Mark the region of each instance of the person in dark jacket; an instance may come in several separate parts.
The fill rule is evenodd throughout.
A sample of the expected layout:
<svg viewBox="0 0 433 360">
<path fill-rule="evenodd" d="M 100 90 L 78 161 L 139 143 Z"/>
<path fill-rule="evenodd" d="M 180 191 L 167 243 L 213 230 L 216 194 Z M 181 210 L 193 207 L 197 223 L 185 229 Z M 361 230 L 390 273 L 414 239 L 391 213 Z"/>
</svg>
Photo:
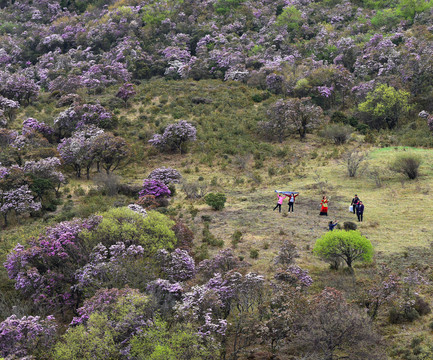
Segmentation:
<svg viewBox="0 0 433 360">
<path fill-rule="evenodd" d="M 329 231 L 333 231 L 333 230 L 338 224 L 338 222 L 336 221 L 332 222 L 334 221 L 330 221 L 328 225 L 329 229 Z"/>
<path fill-rule="evenodd" d="M 360 200 L 357 194 L 355 194 L 354 198 L 352 200 L 351 204 L 353 207 L 353 214 L 357 213 L 356 212 L 357 207 L 360 201 Z"/>
<path fill-rule="evenodd" d="M 357 212 L 358 221 L 361 222 L 363 221 L 363 218 L 364 206 L 362 202 L 363 201 L 359 201 L 358 205 L 356 210 Z"/>
<path fill-rule="evenodd" d="M 289 207 L 288 208 L 288 212 L 290 212 L 290 210 L 294 211 L 293 208 L 294 207 L 295 199 L 299 194 L 297 194 L 291 193 L 290 195 L 289 193 L 289 198 L 288 203 Z"/>
</svg>

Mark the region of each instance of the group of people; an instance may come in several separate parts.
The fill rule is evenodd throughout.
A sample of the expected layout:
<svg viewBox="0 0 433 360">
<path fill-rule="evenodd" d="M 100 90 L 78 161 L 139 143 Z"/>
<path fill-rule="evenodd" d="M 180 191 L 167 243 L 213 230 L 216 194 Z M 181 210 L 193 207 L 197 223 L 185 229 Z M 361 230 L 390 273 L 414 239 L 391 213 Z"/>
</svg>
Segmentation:
<svg viewBox="0 0 433 360">
<path fill-rule="evenodd" d="M 361 222 L 363 221 L 363 219 L 364 205 L 360 199 L 359 198 L 357 194 L 355 194 L 354 198 L 353 198 L 351 203 L 353 214 L 357 213 L 358 221 Z"/>
<path fill-rule="evenodd" d="M 289 204 L 288 211 L 289 213 L 291 209 L 293 213 L 294 210 L 294 208 L 295 198 L 300 194 L 291 193 L 287 195 L 283 195 L 279 193 L 277 193 L 278 200 L 277 204 L 274 208 L 273 210 L 275 211 L 278 207 L 280 214 L 281 212 L 281 207 L 285 198 L 289 197 L 288 204 Z"/>
<path fill-rule="evenodd" d="M 295 199 L 300 193 L 291 193 L 287 194 L 277 193 L 278 200 L 276 205 L 273 210 L 275 211 L 278 207 L 280 213 L 281 213 L 281 209 L 284 199 L 288 198 L 288 212 L 294 211 L 294 207 Z M 357 215 L 359 223 L 363 221 L 364 204 L 362 202 L 356 193 L 355 196 L 352 200 L 351 204 L 353 213 Z M 320 216 L 328 216 L 328 200 L 325 194 L 322 198 L 320 205 L 321 205 Z M 329 224 L 329 230 L 333 230 L 333 229 L 337 224 L 337 222 L 332 222 L 332 220 Z"/>
</svg>

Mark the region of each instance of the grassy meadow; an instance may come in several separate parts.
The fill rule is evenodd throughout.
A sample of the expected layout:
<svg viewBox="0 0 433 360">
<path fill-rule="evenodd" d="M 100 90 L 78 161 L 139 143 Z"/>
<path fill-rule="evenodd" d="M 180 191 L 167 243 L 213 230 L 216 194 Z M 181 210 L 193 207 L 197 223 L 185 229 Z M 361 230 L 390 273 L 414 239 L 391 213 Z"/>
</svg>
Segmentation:
<svg viewBox="0 0 433 360">
<path fill-rule="evenodd" d="M 327 231 L 329 220 L 337 220 L 341 225 L 347 221 L 356 222 L 361 233 L 371 240 L 375 250 L 374 264 L 385 263 L 402 275 L 406 267 L 421 266 L 430 269 L 433 253 L 430 247 L 433 231 L 433 203 L 431 199 L 433 188 L 433 149 L 393 146 L 388 133 L 377 133 L 375 142 L 366 142 L 364 136 L 354 132 L 347 143 L 337 146 L 316 132 L 302 141 L 294 134 L 281 143 L 265 141 L 258 133 L 258 122 L 266 119 L 266 107 L 276 99 L 275 95 L 235 83 L 223 84 L 213 80 L 199 82 L 155 80 L 138 86 L 139 92 L 130 107 L 114 109 L 120 123 L 115 133 L 127 139 L 134 151 L 134 157 L 127 166 L 117 171 L 118 181 L 123 183 L 140 184 L 154 168 L 165 166 L 177 169 L 188 183 L 206 184 L 206 192 L 222 192 L 228 197 L 223 211 L 213 211 L 202 199 L 187 199 L 180 183 L 166 213 L 176 219 L 180 219 L 195 233 L 194 250 L 197 260 L 212 255 L 222 248 L 233 247 L 236 254 L 251 264 L 251 270 L 271 277 L 275 270 L 273 261 L 285 239 L 294 241 L 300 254 L 297 264 L 309 271 L 315 281 L 311 291 L 318 292 L 328 286 L 342 290 L 350 301 L 358 301 L 360 288 L 371 285 L 374 265 L 355 265 L 355 275 L 348 274 L 342 269 L 335 271 L 329 269 L 329 265 L 315 257 L 312 251 L 317 238 Z M 25 241 L 43 231 L 45 226 L 77 216 L 81 217 L 108 210 L 111 206 L 124 206 L 135 200 L 122 195 L 106 196 L 98 190 L 95 171 L 90 180 L 76 179 L 70 172 L 69 183 L 62 188 L 63 198 L 56 211 L 38 220 L 27 218 L 0 233 L 1 262 L 16 243 Z M 198 138 L 186 154 L 161 154 L 147 144 L 150 137 L 169 123 L 179 119 L 189 120 L 197 126 Z M 430 314 L 410 324 L 391 325 L 386 321 L 384 312 L 382 334 L 397 348 L 407 343 L 417 334 L 425 334 L 432 319 Z M 399 153 L 415 153 L 422 159 L 419 178 L 410 181 L 402 175 L 389 171 L 389 165 Z M 45 98 L 46 106 L 26 108 L 17 119 L 32 116 L 50 123 L 62 109 L 55 108 L 51 99 Z M 281 214 L 272 210 L 276 203 L 275 189 L 299 191 L 293 213 L 287 214 L 288 204 L 284 201 Z M 0 275 L 3 286 L 1 306 L 12 306 L 17 294 L 13 289 L 13 285 L 2 268 Z M 346 157 L 352 150 L 366 154 L 354 178 L 348 176 Z M 364 221 L 360 224 L 348 208 L 355 192 L 365 204 Z M 203 245 L 205 222 L 209 220 L 209 232 L 221 244 Z M 319 216 L 321 198 L 325 193 L 329 200 L 329 217 Z M 109 92 L 96 100 L 108 107 L 112 97 Z M 422 293 L 428 301 L 433 300 L 433 293 Z M 237 243 L 232 240 L 237 231 L 240 238 Z"/>
</svg>

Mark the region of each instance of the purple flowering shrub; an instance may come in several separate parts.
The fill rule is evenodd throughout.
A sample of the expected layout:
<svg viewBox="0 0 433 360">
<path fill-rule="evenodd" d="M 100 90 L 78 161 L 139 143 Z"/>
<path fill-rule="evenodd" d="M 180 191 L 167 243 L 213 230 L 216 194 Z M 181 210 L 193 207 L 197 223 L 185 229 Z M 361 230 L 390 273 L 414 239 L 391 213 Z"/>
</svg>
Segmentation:
<svg viewBox="0 0 433 360">
<path fill-rule="evenodd" d="M 178 316 L 196 321 L 199 327 L 199 335 L 203 337 L 214 336 L 225 336 L 228 326 L 227 317 L 232 313 L 235 329 L 242 322 L 242 318 L 254 311 L 261 301 L 263 295 L 264 277 L 254 273 L 249 273 L 245 275 L 233 271 L 228 273 L 224 277 L 218 273 L 205 284 L 192 287 L 190 291 L 183 294 L 182 301 L 177 307 Z"/>
<path fill-rule="evenodd" d="M 186 145 L 190 142 L 196 141 L 196 137 L 197 131 L 195 127 L 191 124 L 184 120 L 180 120 L 179 122 L 172 124 L 168 125 L 165 129 L 162 135 L 160 134 L 155 134 L 149 142 L 151 144 L 162 151 L 179 151 L 182 155 L 186 150 Z"/>
<path fill-rule="evenodd" d="M 86 294 L 91 293 L 102 287 L 119 287 L 126 283 L 131 283 L 136 275 L 134 264 L 135 260 L 143 259 L 144 251 L 142 246 L 133 244 L 128 246 L 121 241 L 108 247 L 100 243 L 93 249 L 89 256 L 89 260 L 85 266 L 78 269 L 75 273 L 76 284 L 72 288 L 76 291 Z"/>
<path fill-rule="evenodd" d="M 377 281 L 369 288 L 365 294 L 364 302 L 368 310 L 368 315 L 373 319 L 375 319 L 380 309 L 384 304 L 392 302 L 399 294 L 402 285 L 401 280 L 397 275 L 393 274 L 389 268 L 385 266 L 382 266 L 378 273 L 379 276 Z"/>
<path fill-rule="evenodd" d="M 58 169 L 61 165 L 60 159 L 53 157 L 49 157 L 35 161 L 29 161 L 24 164 L 23 169 L 25 173 L 31 174 L 36 178 L 48 180 L 53 190 L 58 194 L 59 189 L 61 185 L 65 183 L 65 176 Z"/>
<path fill-rule="evenodd" d="M 28 185 L 23 185 L 6 191 L 0 190 L 0 213 L 3 217 L 4 223 L 6 227 L 8 224 L 8 217 L 11 212 L 14 211 L 16 215 L 17 215 L 34 211 L 39 211 L 41 208 L 41 202 L 35 202 L 33 194 Z M 5 176 L 5 172 L 3 171 L 3 172 Z"/>
<path fill-rule="evenodd" d="M 52 309 L 59 309 L 76 304 L 77 298 L 71 287 L 76 283 L 75 272 L 80 266 L 86 262 L 86 254 L 83 243 L 80 237 L 80 233 L 85 230 L 89 231 L 97 227 L 101 220 L 101 217 L 93 217 L 85 220 L 76 220 L 60 223 L 52 227 L 47 228 L 46 232 L 37 239 L 32 239 L 28 247 L 18 244 L 8 256 L 4 264 L 10 279 L 15 280 L 15 288 L 32 299 L 35 304 Z"/>
<path fill-rule="evenodd" d="M 151 294 L 157 306 L 159 311 L 163 317 L 168 317 L 173 314 L 173 310 L 177 302 L 180 301 L 184 290 L 182 285 L 180 283 L 158 278 L 157 280 L 151 281 L 148 285 L 146 289 L 149 294 Z"/>
<path fill-rule="evenodd" d="M 194 277 L 196 272 L 194 259 L 189 255 L 187 251 L 179 249 L 176 249 L 171 253 L 164 249 L 160 249 L 156 255 L 156 260 L 160 267 L 163 274 L 165 278 L 173 282 L 182 281 L 186 281 Z"/>
<path fill-rule="evenodd" d="M 308 270 L 305 270 L 296 265 L 292 265 L 285 269 L 279 269 L 275 275 L 275 279 L 281 281 L 286 282 L 292 286 L 302 288 L 307 288 L 311 286 L 313 282 L 312 278 L 308 274 Z"/>
<path fill-rule="evenodd" d="M 145 331 L 153 325 L 154 309 L 148 296 L 140 293 L 136 290 L 127 288 L 122 290 L 114 289 L 102 289 L 92 298 L 85 302 L 83 307 L 78 310 L 80 316 L 73 319 L 73 326 L 68 329 L 61 342 L 57 343 L 55 349 L 56 359 L 87 358 L 102 358 L 106 356 L 112 359 L 124 358 L 129 352 L 129 342 L 134 335 Z"/>
<path fill-rule="evenodd" d="M 96 152 L 93 150 L 95 141 L 98 136 L 104 133 L 103 130 L 94 126 L 86 126 L 81 130 L 74 132 L 71 137 L 63 138 L 57 148 L 58 151 L 65 165 L 71 166 L 75 171 L 76 176 L 80 179 L 81 175 L 82 169 L 86 169 L 86 175 L 89 180 L 90 176 L 90 170 L 96 159 Z"/>
<path fill-rule="evenodd" d="M 234 254 L 232 249 L 228 248 L 227 249 L 221 250 L 214 256 L 210 259 L 206 259 L 200 262 L 197 267 L 197 272 L 201 275 L 208 279 L 212 277 L 215 273 L 219 273 L 223 275 L 233 270 L 240 269 L 250 266 L 250 264 L 244 261 L 239 260 L 239 257 Z"/>
<path fill-rule="evenodd" d="M 108 308 L 117 302 L 119 298 L 124 297 L 130 294 L 139 294 L 138 290 L 127 287 L 121 289 L 114 288 L 110 289 L 103 288 L 98 290 L 92 298 L 86 299 L 81 307 L 77 309 L 78 316 L 73 318 L 71 325 L 76 325 L 85 324 L 89 318 L 92 313 L 97 312 L 104 312 Z"/>
<path fill-rule="evenodd" d="M 131 210 L 137 213 L 138 213 L 144 217 L 147 216 L 147 211 L 141 206 L 137 204 L 129 204 L 128 207 Z"/>
<path fill-rule="evenodd" d="M 35 131 L 40 133 L 47 138 L 48 138 L 54 133 L 54 129 L 50 126 L 45 124 L 44 122 L 40 122 L 37 120 L 33 118 L 29 118 L 25 120 L 24 119 L 22 126 L 22 130 L 23 134 L 30 131 Z"/>
<path fill-rule="evenodd" d="M 39 353 L 42 354 L 48 350 L 54 344 L 57 325 L 53 316 L 49 316 L 42 320 L 39 316 L 25 316 L 20 319 L 16 315 L 12 315 L 0 323 L 0 355 L 4 357 L 20 358 L 26 358 Z"/>
<path fill-rule="evenodd" d="M 134 88 L 134 85 L 130 83 L 124 83 L 119 89 L 116 95 L 116 96 L 124 101 L 125 105 L 126 106 L 129 99 L 136 95 L 136 92 Z"/>
<path fill-rule="evenodd" d="M 140 197 L 150 195 L 155 196 L 155 198 L 170 196 L 171 192 L 168 188 L 162 181 L 158 180 L 149 179 L 145 179 L 143 183 L 143 187 L 139 194 Z"/>
<path fill-rule="evenodd" d="M 108 129 L 114 126 L 114 115 L 99 104 L 94 105 L 90 104 L 85 104 L 81 105 L 75 104 L 63 111 L 54 119 L 54 126 L 56 129 L 60 138 L 68 136 L 76 130 L 81 130 L 84 126 L 88 126 L 92 125 L 98 127 Z"/>
<path fill-rule="evenodd" d="M 169 168 L 161 167 L 163 168 L 159 168 L 155 169 L 149 174 L 148 179 L 153 180 L 157 180 L 162 182 L 166 185 L 168 186 L 169 184 L 180 183 L 180 181 L 182 177 L 180 173 L 175 169 L 168 167 Z"/>
<path fill-rule="evenodd" d="M 6 117 L 9 121 L 10 122 L 14 119 L 17 110 L 20 106 L 18 102 L 4 97 L 0 95 L 0 107 L 1 115 Z"/>
<path fill-rule="evenodd" d="M 6 98 L 13 99 L 22 104 L 25 101 L 28 105 L 31 99 L 37 98 L 39 93 L 40 88 L 33 79 L 27 77 L 20 74 L 13 74 L 8 76 L 6 81 L 0 85 L 0 94 L 6 97 Z"/>
</svg>

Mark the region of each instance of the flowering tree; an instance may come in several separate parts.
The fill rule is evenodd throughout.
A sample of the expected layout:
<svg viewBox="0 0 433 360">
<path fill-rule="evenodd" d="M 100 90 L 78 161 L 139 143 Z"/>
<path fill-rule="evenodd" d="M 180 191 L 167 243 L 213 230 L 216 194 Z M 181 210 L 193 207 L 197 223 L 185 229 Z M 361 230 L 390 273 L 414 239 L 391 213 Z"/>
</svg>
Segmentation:
<svg viewBox="0 0 433 360">
<path fill-rule="evenodd" d="M 95 295 L 88 299 L 86 299 L 81 307 L 77 309 L 78 316 L 73 318 L 71 325 L 75 325 L 86 324 L 87 321 L 92 313 L 97 312 L 104 312 L 108 308 L 112 306 L 117 302 L 119 298 L 129 295 L 139 294 L 138 290 L 127 287 L 121 289 L 114 288 L 110 289 L 99 289 L 95 294 Z"/>
<path fill-rule="evenodd" d="M 175 151 L 178 150 L 181 154 L 185 152 L 187 143 L 194 141 L 196 141 L 196 128 L 191 124 L 184 120 L 182 120 L 177 123 L 168 125 L 165 129 L 163 134 L 155 134 L 151 140 L 149 140 L 149 143 L 161 150 Z"/>
<path fill-rule="evenodd" d="M 228 248 L 227 249 L 221 250 L 214 256 L 210 259 L 206 259 L 200 262 L 197 268 L 197 271 L 206 278 L 211 278 L 215 273 L 219 273 L 223 275 L 223 276 L 230 271 L 250 266 L 247 262 L 239 260 L 239 257 L 234 254 L 232 249 Z"/>
<path fill-rule="evenodd" d="M 20 106 L 18 102 L 7 98 L 0 95 L 0 109 L 2 113 L 2 115 L 6 116 L 9 121 L 11 122 L 14 118 L 17 110 Z"/>
<path fill-rule="evenodd" d="M 305 270 L 296 265 L 292 265 L 285 269 L 281 269 L 275 274 L 275 279 L 289 283 L 292 286 L 301 288 L 307 288 L 311 286 L 313 282 L 312 278 L 308 274 L 308 270 Z"/>
<path fill-rule="evenodd" d="M 76 304 L 78 300 L 77 295 L 70 288 L 76 283 L 75 272 L 86 260 L 86 253 L 80 235 L 83 230 L 93 230 L 101 221 L 100 217 L 93 217 L 86 220 L 76 220 L 60 223 L 52 227 L 47 228 L 46 232 L 37 239 L 32 239 L 28 248 L 18 244 L 8 256 L 5 265 L 9 278 L 15 281 L 15 288 L 31 298 L 35 304 L 39 304 L 48 308 L 59 310 Z"/>
<path fill-rule="evenodd" d="M 143 187 L 141 191 L 139 192 L 139 196 L 141 197 L 149 195 L 155 196 L 155 198 L 170 196 L 171 192 L 168 188 L 162 181 L 149 179 L 145 179 L 143 183 Z"/>
<path fill-rule="evenodd" d="M 379 311 L 380 307 L 388 302 L 392 301 L 398 294 L 400 290 L 401 286 L 401 282 L 399 277 L 394 274 L 392 274 L 389 268 L 385 266 L 382 266 L 378 274 L 379 278 L 372 287 L 368 290 L 366 294 L 366 298 L 365 302 L 368 309 L 368 313 L 372 319 L 375 319 Z"/>
<path fill-rule="evenodd" d="M 80 178 L 82 169 L 85 168 L 87 179 L 90 179 L 90 170 L 95 161 L 97 153 L 95 152 L 94 143 L 97 137 L 105 133 L 103 130 L 93 126 L 89 126 L 79 131 L 74 132 L 71 137 L 62 139 L 58 146 L 58 150 L 64 163 L 73 167 L 78 178 Z"/>
<path fill-rule="evenodd" d="M 94 159 L 101 164 L 102 168 L 106 171 L 107 175 L 124 165 L 126 165 L 130 158 L 131 154 L 131 150 L 129 145 L 122 137 L 116 136 L 110 133 L 103 133 L 94 138 L 90 147 L 90 152 L 94 155 Z"/>
<path fill-rule="evenodd" d="M 140 293 L 136 290 L 127 288 L 120 290 L 114 289 L 110 290 L 102 289 L 78 310 L 80 316 L 72 322 L 78 326 L 70 327 L 62 339 L 54 348 L 55 358 L 61 360 L 84 358 L 102 358 L 106 357 L 111 359 L 124 357 L 129 351 L 129 342 L 134 335 L 152 327 L 154 312 L 149 296 Z"/>
<path fill-rule="evenodd" d="M 22 75 L 18 74 L 13 74 L 12 76 L 8 76 L 7 81 L 0 85 L 0 94 L 8 98 L 13 99 L 20 103 L 24 101 L 29 104 L 31 99 L 37 98 L 40 88 L 35 82 L 34 80 Z"/>
<path fill-rule="evenodd" d="M 82 127 L 91 125 L 102 128 L 108 128 L 112 127 L 114 119 L 112 113 L 108 111 L 102 106 L 99 104 L 94 105 L 90 104 L 79 105 L 75 104 L 62 112 L 55 118 L 54 125 L 58 133 L 59 139 L 65 136 L 68 136 L 76 130 L 80 130 Z"/>
<path fill-rule="evenodd" d="M 162 182 L 166 185 L 177 183 L 179 183 L 181 178 L 182 178 L 181 174 L 176 170 L 172 168 L 168 167 L 169 168 L 161 167 L 163 168 L 159 168 L 155 169 L 149 174 L 148 179 L 161 181 Z"/>
<path fill-rule="evenodd" d="M 369 354 L 374 349 L 377 343 L 378 337 L 372 329 L 371 323 L 365 314 L 347 304 L 341 292 L 331 288 L 325 288 L 320 294 L 315 297 L 309 313 L 304 317 L 303 330 L 298 334 L 296 342 L 303 347 L 304 351 L 309 353 L 313 352 L 319 354 L 322 359 L 334 359 L 335 352 L 340 351 L 351 354 L 351 358 L 356 359 L 364 359 L 366 355 L 365 350 L 367 346 Z M 381 358 L 378 351 L 377 358 Z"/>
<path fill-rule="evenodd" d="M 65 183 L 65 178 L 63 174 L 57 169 L 61 164 L 60 159 L 54 157 L 50 157 L 34 161 L 29 161 L 24 164 L 23 169 L 24 172 L 33 175 L 34 179 L 42 179 L 47 180 L 50 188 L 55 191 L 57 196 L 61 185 Z M 39 196 L 41 200 L 41 196 Z"/>
<path fill-rule="evenodd" d="M 3 216 L 5 228 L 8 224 L 8 216 L 12 209 L 15 213 L 17 215 L 33 211 L 39 211 L 41 208 L 41 204 L 34 201 L 34 197 L 27 184 L 17 188 L 6 191 L 0 191 L 0 212 Z"/>
<path fill-rule="evenodd" d="M 40 133 L 44 136 L 48 138 L 49 137 L 54 133 L 54 129 L 48 125 L 47 125 L 43 122 L 39 122 L 39 121 L 33 118 L 29 118 L 23 121 L 22 130 L 23 134 L 30 131 L 35 131 Z"/>
<path fill-rule="evenodd" d="M 19 319 L 16 315 L 12 315 L 0 323 L 0 355 L 6 357 L 26 358 L 29 356 L 45 353 L 54 343 L 57 325 L 53 316 L 49 316 L 42 320 L 39 316 L 25 316 Z"/>
<path fill-rule="evenodd" d="M 119 89 L 116 95 L 116 96 L 124 101 L 126 108 L 128 100 L 134 96 L 135 96 L 136 92 L 132 83 L 124 83 Z"/>
<path fill-rule="evenodd" d="M 131 283 L 131 280 L 136 276 L 132 264 L 134 261 L 143 257 L 144 251 L 143 246 L 134 244 L 127 246 L 124 242 L 119 242 L 108 247 L 100 243 L 92 251 L 89 256 L 89 262 L 83 267 L 77 270 L 75 274 L 77 282 L 74 286 L 74 290 L 84 293 L 91 293 L 100 288 L 105 287 L 119 287 L 126 283 Z"/>
<path fill-rule="evenodd" d="M 160 249 L 156 254 L 156 258 L 164 275 L 164 277 L 173 282 L 180 281 L 185 281 L 190 279 L 194 277 L 196 272 L 194 259 L 189 255 L 187 251 L 179 249 L 176 249 L 171 253 L 164 249 Z"/>
</svg>

